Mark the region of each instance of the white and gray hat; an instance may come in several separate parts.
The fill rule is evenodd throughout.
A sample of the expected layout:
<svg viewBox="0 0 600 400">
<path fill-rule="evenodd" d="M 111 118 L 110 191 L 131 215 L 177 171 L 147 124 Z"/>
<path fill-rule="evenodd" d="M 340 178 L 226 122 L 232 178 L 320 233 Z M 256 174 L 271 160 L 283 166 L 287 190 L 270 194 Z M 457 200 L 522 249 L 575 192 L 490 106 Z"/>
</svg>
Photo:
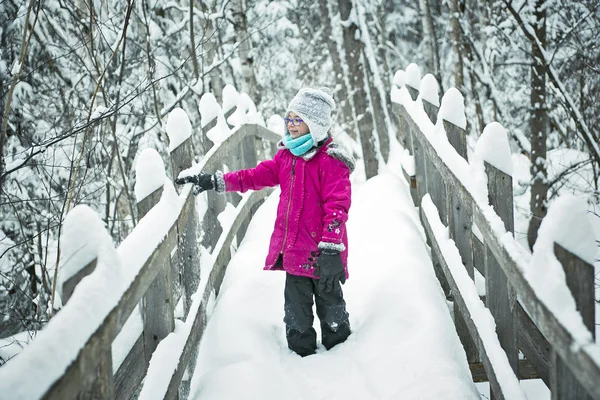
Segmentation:
<svg viewBox="0 0 600 400">
<path fill-rule="evenodd" d="M 315 144 L 323 140 L 327 137 L 328 131 L 332 121 L 332 114 L 335 109 L 335 102 L 331 95 L 327 93 L 323 90 L 310 88 L 302 88 L 291 101 L 286 112 L 286 117 L 291 112 L 295 113 L 307 124 L 312 137 Z M 286 124 L 285 129 L 287 135 L 288 132 Z"/>
</svg>

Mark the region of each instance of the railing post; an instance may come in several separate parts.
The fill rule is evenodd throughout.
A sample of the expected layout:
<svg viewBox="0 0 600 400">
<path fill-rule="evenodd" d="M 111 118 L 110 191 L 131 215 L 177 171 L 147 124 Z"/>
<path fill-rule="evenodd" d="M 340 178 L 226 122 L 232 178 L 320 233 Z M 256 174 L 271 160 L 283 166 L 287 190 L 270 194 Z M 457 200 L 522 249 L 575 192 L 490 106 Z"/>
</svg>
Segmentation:
<svg viewBox="0 0 600 400">
<path fill-rule="evenodd" d="M 486 304 L 495 320 L 497 334 L 501 345 L 515 374 L 518 374 L 518 356 L 516 324 L 516 295 L 506 276 L 490 249 L 486 244 L 485 257 Z M 505 228 L 509 232 L 514 233 L 513 196 L 512 177 L 484 160 L 485 170 L 488 180 L 488 195 L 489 203 L 504 223 Z"/>
<path fill-rule="evenodd" d="M 247 132 L 244 138 L 241 143 L 241 147 L 242 159 L 243 163 L 239 168 L 252 168 L 256 166 L 257 162 L 257 155 L 256 153 L 257 143 L 262 146 L 262 141 L 253 134 L 256 132 L 250 132 L 253 127 L 255 130 L 255 126 L 246 125 Z M 237 238 L 237 245 L 239 246 L 244 237 L 250 222 L 250 219 L 243 221 L 238 231 Z"/>
<path fill-rule="evenodd" d="M 588 263 L 556 243 L 554 245 L 554 252 L 556 257 L 563 267 L 566 277 L 566 283 L 575 301 L 577 309 L 581 315 L 584 323 L 595 339 L 594 267 Z M 550 351 L 550 387 L 552 400 L 575 399 L 591 399 L 573 374 L 564 363 L 555 351 Z"/>
<path fill-rule="evenodd" d="M 174 311 L 175 305 L 173 299 L 170 254 L 160 254 L 157 260 L 162 266 L 142 300 L 142 308 L 145 356 L 149 361 L 159 342 L 174 330 Z M 136 191 L 138 218 L 141 219 L 159 202 L 163 192 L 163 186 L 166 179 L 164 164 L 158 153 L 152 149 L 146 149 L 139 155 L 136 171 Z"/>
<path fill-rule="evenodd" d="M 196 291 L 200 281 L 200 265 L 199 250 L 197 245 L 198 219 L 195 204 L 191 204 L 192 210 L 190 218 L 186 221 L 178 221 L 178 245 L 177 256 L 173 273 L 174 280 L 178 283 L 177 288 L 183 287 L 183 295 L 184 315 L 187 316 L 192 302 L 191 297 Z M 194 159 L 191 138 L 191 125 L 186 113 L 181 109 L 175 109 L 170 113 L 167 125 L 167 130 L 171 141 L 170 146 L 171 169 L 173 179 L 176 179 L 181 172 L 191 167 Z M 192 195 L 187 201 L 194 203 L 194 199 Z M 174 141 L 178 136 L 180 141 Z M 178 132 L 182 129 L 187 132 Z"/>
<path fill-rule="evenodd" d="M 112 346 L 111 339 L 108 335 L 104 335 L 92 356 L 84 360 L 91 365 L 95 365 L 95 372 L 91 374 L 87 373 L 79 384 L 77 398 L 114 399 L 115 393 L 112 365 Z M 61 289 L 61 295 L 63 306 L 67 304 L 75 288 L 83 278 L 92 273 L 96 267 L 98 254 L 94 254 L 92 261 L 88 263 L 63 282 Z M 98 242 L 98 237 L 83 237 L 77 237 L 78 242 L 63 243 L 62 261 L 68 263 L 73 255 L 90 245 L 92 241 Z M 89 213 L 98 220 L 98 226 L 103 225 L 97 214 L 85 206 L 77 206 L 68 214 L 64 224 L 64 232 L 69 232 L 71 224 L 80 225 L 81 212 Z M 56 397 L 50 396 L 49 398 L 75 397 L 75 393 L 69 391 L 61 393 L 60 388 Z M 88 230 L 96 234 L 96 227 L 87 226 Z M 61 263 L 61 272 L 65 269 L 66 265 Z M 73 272 L 74 264 L 67 268 Z M 106 232 L 107 240 L 112 240 Z"/>
</svg>

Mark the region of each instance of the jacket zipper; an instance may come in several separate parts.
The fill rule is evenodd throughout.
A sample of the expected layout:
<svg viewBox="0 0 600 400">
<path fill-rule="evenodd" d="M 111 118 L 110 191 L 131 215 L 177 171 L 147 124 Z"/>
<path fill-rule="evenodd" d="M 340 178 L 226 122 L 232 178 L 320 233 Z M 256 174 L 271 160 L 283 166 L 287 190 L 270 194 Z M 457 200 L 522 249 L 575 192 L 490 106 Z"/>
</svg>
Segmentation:
<svg viewBox="0 0 600 400">
<path fill-rule="evenodd" d="M 295 170 L 294 172 L 295 164 L 297 159 L 295 156 L 292 163 L 291 174 L 292 179 L 291 183 L 289 196 L 287 208 L 284 235 L 282 246 L 280 253 L 283 254 L 283 250 L 284 250 L 288 232 L 288 227 L 289 215 L 292 197 L 293 188 L 294 184 L 295 176 Z"/>
</svg>

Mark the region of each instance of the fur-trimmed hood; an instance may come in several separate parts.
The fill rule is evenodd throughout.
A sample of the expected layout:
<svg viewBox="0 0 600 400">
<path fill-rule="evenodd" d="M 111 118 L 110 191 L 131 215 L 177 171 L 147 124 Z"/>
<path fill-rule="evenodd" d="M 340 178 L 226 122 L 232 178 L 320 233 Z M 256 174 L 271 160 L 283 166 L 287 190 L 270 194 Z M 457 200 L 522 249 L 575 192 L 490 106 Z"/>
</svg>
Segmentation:
<svg viewBox="0 0 600 400">
<path fill-rule="evenodd" d="M 319 149 L 323 146 L 327 146 L 327 154 L 343 162 L 350 169 L 350 173 L 354 171 L 356 164 L 356 160 L 353 156 L 345 147 L 340 145 L 332 139 L 326 139 L 320 143 L 320 145 L 315 146 L 309 150 L 303 155 L 301 157 L 307 161 L 313 158 Z M 277 147 L 280 150 L 287 149 L 283 142 L 283 140 L 278 142 Z"/>
</svg>

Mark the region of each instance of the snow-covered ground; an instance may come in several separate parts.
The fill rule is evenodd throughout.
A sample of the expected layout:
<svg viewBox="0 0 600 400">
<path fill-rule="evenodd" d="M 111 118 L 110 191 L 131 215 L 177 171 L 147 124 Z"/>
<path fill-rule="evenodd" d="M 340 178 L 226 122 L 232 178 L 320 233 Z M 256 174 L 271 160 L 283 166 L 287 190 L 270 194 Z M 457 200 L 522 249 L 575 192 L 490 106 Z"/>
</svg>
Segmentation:
<svg viewBox="0 0 600 400">
<path fill-rule="evenodd" d="M 306 358 L 298 357 L 287 348 L 283 319 L 283 299 L 284 273 L 268 272 L 262 270 L 275 215 L 279 191 L 272 194 L 253 219 L 245 239 L 230 264 L 215 308 L 202 341 L 197 367 L 191 383 L 191 399 L 345 399 L 475 399 L 479 396 L 468 369 L 464 352 L 456 335 L 446 302 L 434 274 L 420 224 L 405 181 L 392 173 L 383 173 L 365 183 L 355 184 L 349 222 L 350 278 L 344 287 L 353 333 L 347 342 L 329 351 L 320 346 L 317 354 Z"/>
</svg>

